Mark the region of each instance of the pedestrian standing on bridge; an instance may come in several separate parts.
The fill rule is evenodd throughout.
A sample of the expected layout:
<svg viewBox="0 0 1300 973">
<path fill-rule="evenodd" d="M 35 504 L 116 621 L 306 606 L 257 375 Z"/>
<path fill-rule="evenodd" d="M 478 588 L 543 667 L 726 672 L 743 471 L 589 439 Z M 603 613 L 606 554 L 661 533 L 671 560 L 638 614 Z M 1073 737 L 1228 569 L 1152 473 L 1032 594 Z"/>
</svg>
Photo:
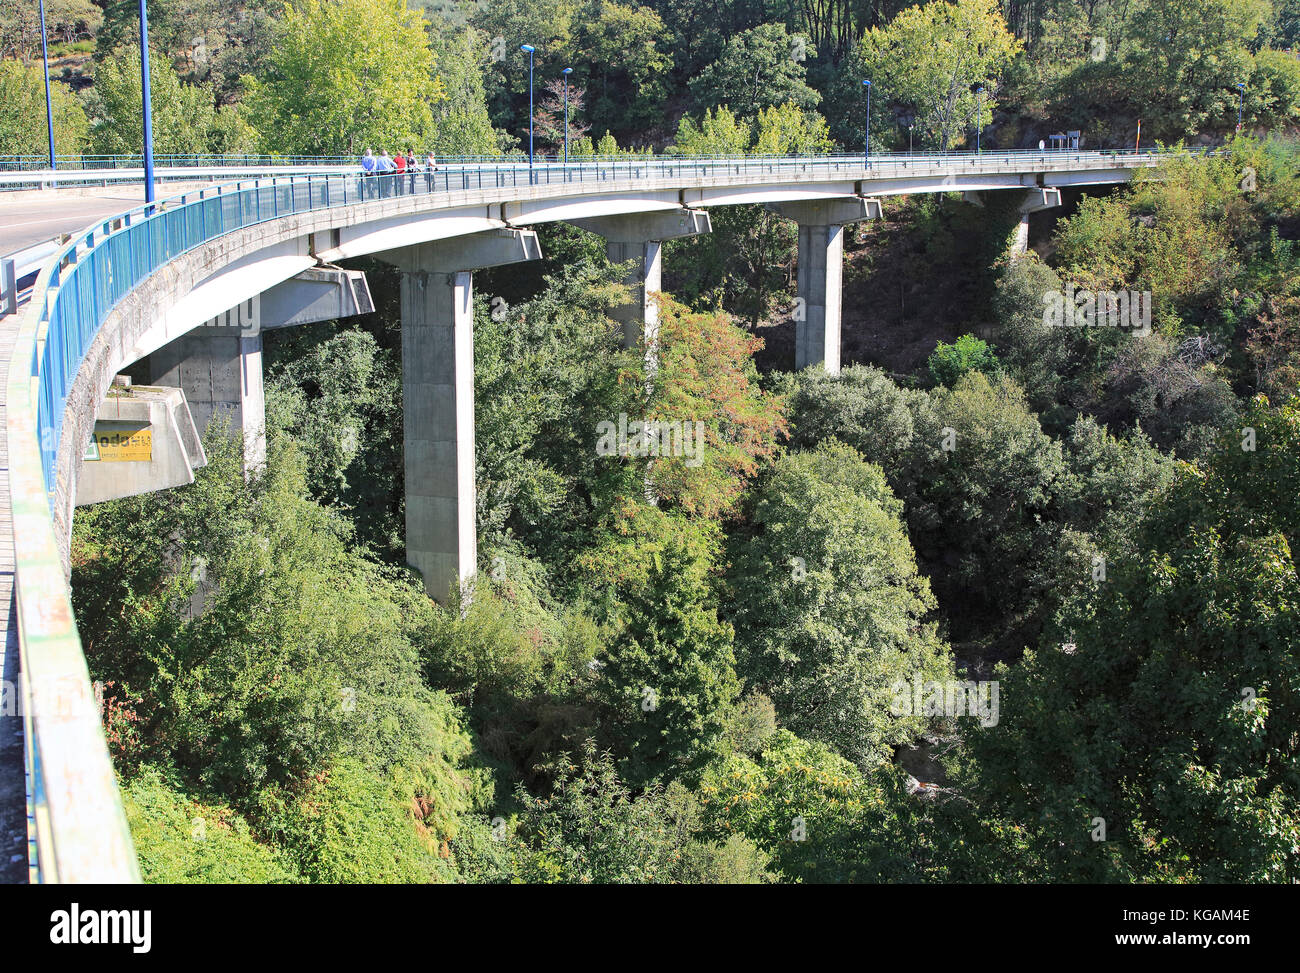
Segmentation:
<svg viewBox="0 0 1300 973">
<path fill-rule="evenodd" d="M 414 196 L 415 191 L 416 171 L 418 167 L 417 161 L 412 152 L 408 147 L 405 160 L 406 169 L 408 173 L 408 192 Z"/>
<path fill-rule="evenodd" d="M 376 165 L 376 160 L 370 148 L 367 148 L 364 153 L 361 159 L 362 177 L 360 188 L 360 196 L 365 197 L 373 188 L 373 184 L 368 182 L 368 177 L 372 177 L 375 173 Z"/>
<path fill-rule="evenodd" d="M 380 188 L 380 195 L 386 198 L 391 192 L 393 173 L 395 165 L 387 150 L 382 150 L 375 166 L 379 176 Z"/>
<path fill-rule="evenodd" d="M 405 154 L 399 150 L 395 155 L 393 160 L 396 174 L 394 177 L 394 182 L 395 192 L 400 195 L 403 191 L 403 178 L 407 167 Z"/>
<path fill-rule="evenodd" d="M 425 174 L 427 191 L 432 193 L 434 184 L 435 174 L 437 170 L 436 158 L 434 152 L 429 150 L 425 163 Z"/>
</svg>

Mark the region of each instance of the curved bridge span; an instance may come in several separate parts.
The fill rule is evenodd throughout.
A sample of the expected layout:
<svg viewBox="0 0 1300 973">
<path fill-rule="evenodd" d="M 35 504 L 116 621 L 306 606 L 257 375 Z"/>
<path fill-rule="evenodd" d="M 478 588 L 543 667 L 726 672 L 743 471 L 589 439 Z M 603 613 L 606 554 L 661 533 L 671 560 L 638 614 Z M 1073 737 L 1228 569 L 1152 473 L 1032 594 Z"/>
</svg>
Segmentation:
<svg viewBox="0 0 1300 973">
<path fill-rule="evenodd" d="M 1061 187 L 1123 183 L 1168 157 L 1154 152 L 990 152 L 966 154 L 842 158 L 738 159 L 635 158 L 567 165 L 469 165 L 368 178 L 337 168 L 223 183 L 100 220 L 58 248 L 41 268 L 26 304 L 0 319 L 0 359 L 7 362 L 0 500 L 0 576 L 13 592 L 0 591 L 7 615 L 5 723 L 21 720 L 25 771 L 28 876 L 34 881 L 133 882 L 139 875 L 74 618 L 68 582 L 68 550 L 74 506 L 96 498 L 82 464 L 105 396 L 118 373 L 147 366 L 152 386 L 180 385 L 185 420 L 228 409 L 243 434 L 247 468 L 262 461 L 261 330 L 369 310 L 364 278 L 334 266 L 339 259 L 374 254 L 400 269 L 408 556 L 434 597 L 444 597 L 473 573 L 476 559 L 474 512 L 472 272 L 542 256 L 532 226 L 564 220 L 604 236 L 611 259 L 629 263 L 635 301 L 619 313 L 628 342 L 653 339 L 662 241 L 709 231 L 711 207 L 761 203 L 799 223 L 798 283 L 804 314 L 796 326 L 796 365 L 839 369 L 840 273 L 844 225 L 880 216 L 880 197 L 910 193 L 1015 191 L 1020 195 L 1022 246 L 1028 212 L 1059 205 Z M 233 386 L 219 388 L 215 375 L 229 373 Z M 193 441 L 181 421 L 178 439 Z"/>
</svg>

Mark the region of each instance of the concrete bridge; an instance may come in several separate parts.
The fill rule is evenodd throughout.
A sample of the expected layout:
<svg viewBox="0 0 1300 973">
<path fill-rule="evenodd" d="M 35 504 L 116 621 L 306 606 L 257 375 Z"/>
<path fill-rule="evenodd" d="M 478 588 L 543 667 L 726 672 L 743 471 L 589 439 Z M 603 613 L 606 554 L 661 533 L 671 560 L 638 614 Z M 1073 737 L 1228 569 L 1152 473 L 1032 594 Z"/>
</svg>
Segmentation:
<svg viewBox="0 0 1300 973">
<path fill-rule="evenodd" d="M 765 159 L 626 158 L 569 165 L 483 164 L 367 179 L 335 168 L 226 183 L 98 220 L 61 247 L 41 269 L 25 306 L 0 319 L 0 359 L 7 364 L 0 484 L 0 531 L 12 537 L 12 581 L 5 680 L 19 684 L 5 701 L 22 723 L 26 771 L 28 875 L 43 881 L 130 881 L 138 874 L 71 608 L 68 575 L 69 542 L 75 505 L 191 481 L 203 458 L 198 436 L 210 416 L 226 412 L 243 437 L 246 469 L 263 462 L 262 331 L 371 310 L 364 275 L 336 266 L 347 258 L 374 254 L 401 272 L 401 306 L 407 551 L 432 597 L 443 599 L 475 571 L 473 363 L 473 271 L 541 257 L 533 226 L 565 221 L 603 236 L 611 260 L 628 263 L 635 301 L 619 313 L 626 341 L 653 344 L 663 241 L 710 231 L 709 210 L 720 205 L 763 204 L 798 223 L 798 290 L 802 303 L 793 366 L 839 370 L 841 262 L 844 226 L 880 216 L 880 198 L 898 194 L 1015 192 L 1022 212 L 1019 246 L 1026 244 L 1028 213 L 1060 204 L 1060 188 L 1121 183 L 1166 157 L 1152 152 L 989 152 L 939 155 Z M 120 464 L 96 462 L 100 446 L 122 451 Z M 124 372 L 148 384 L 128 389 Z"/>
</svg>

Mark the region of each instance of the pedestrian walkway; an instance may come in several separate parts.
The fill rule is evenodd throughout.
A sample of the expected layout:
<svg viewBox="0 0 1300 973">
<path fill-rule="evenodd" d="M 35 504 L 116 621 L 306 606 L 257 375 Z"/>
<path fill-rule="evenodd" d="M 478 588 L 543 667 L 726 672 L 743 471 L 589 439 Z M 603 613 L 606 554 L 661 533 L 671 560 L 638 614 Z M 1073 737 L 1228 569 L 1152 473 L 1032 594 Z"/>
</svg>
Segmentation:
<svg viewBox="0 0 1300 973">
<path fill-rule="evenodd" d="M 3 703 L 0 707 L 0 883 L 25 883 L 28 878 L 27 838 L 28 834 L 23 730 L 19 699 L 19 652 L 14 584 L 14 558 L 7 436 L 0 436 L 0 618 L 5 634 L 4 649 L 0 659 L 0 685 L 3 689 Z M 21 315 L 0 316 L 0 378 L 6 377 Z M 7 428 L 6 381 L 0 380 L 0 430 Z"/>
</svg>

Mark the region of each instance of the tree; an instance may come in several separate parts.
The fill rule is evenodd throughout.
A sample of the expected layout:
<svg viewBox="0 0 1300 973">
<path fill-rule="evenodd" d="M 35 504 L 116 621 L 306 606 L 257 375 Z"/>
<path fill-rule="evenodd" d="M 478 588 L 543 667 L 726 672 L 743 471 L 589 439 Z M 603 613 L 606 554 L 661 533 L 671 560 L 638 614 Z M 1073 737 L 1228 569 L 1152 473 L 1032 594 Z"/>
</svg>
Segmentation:
<svg viewBox="0 0 1300 973">
<path fill-rule="evenodd" d="M 443 82 L 434 75 L 435 63 L 421 17 L 401 0 L 299 0 L 288 6 L 274 36 L 266 79 L 251 81 L 247 100 L 252 116 L 258 119 L 264 148 L 275 153 L 310 155 L 358 155 L 367 148 L 397 150 L 424 148 L 434 134 L 432 106 L 447 98 Z"/>
<path fill-rule="evenodd" d="M 1237 428 L 1226 433 L 1204 469 L 1182 464 L 1173 488 L 1148 512 L 1133 555 L 1114 564 L 1092 602 L 1068 621 L 1069 646 L 1048 642 L 1005 675 L 1007 695 L 1034 703 L 1012 709 L 1000 732 L 977 737 L 978 802 L 1022 826 L 1047 867 L 1045 878 L 1060 881 L 1293 882 L 1298 875 L 1294 850 L 1299 839 L 1295 710 L 1300 673 L 1295 652 L 1300 584 L 1291 552 L 1300 522 L 1300 411 L 1295 400 L 1275 410 L 1259 399 L 1243 421 L 1253 438 Z M 1104 819 L 1106 841 L 1094 840 L 1098 817 Z"/>
<path fill-rule="evenodd" d="M 545 145 L 549 145 L 557 155 L 562 155 L 565 146 L 566 132 L 566 110 L 565 83 L 562 78 L 549 81 L 543 88 L 535 112 L 535 136 Z M 573 143 L 587 136 L 590 126 L 579 120 L 578 116 L 583 112 L 586 95 L 586 89 L 569 84 L 567 91 L 568 136 L 571 156 Z"/>
<path fill-rule="evenodd" d="M 429 148 L 438 155 L 498 155 L 509 141 L 508 136 L 494 127 L 487 109 L 484 76 L 490 50 L 481 33 L 469 27 L 439 30 L 431 25 L 436 74 L 447 97 L 433 104 L 433 127 Z"/>
<path fill-rule="evenodd" d="M 914 115 L 918 146 L 932 146 L 944 150 L 964 142 L 965 134 L 990 123 L 997 100 L 997 79 L 1021 48 L 1020 42 L 1008 31 L 996 0 L 934 1 L 902 10 L 887 26 L 871 28 L 845 63 L 836 83 L 835 107 L 831 115 L 833 132 L 843 144 L 855 144 L 862 131 L 862 79 L 873 80 L 872 126 L 883 134 L 895 132 L 894 111 Z M 984 90 L 981 96 L 974 91 L 980 85 Z"/>
<path fill-rule="evenodd" d="M 40 68 L 26 66 L 16 61 L 0 60 L 0 154 L 45 156 L 49 150 L 46 117 L 45 90 Z M 51 83 L 53 109 L 55 147 L 57 155 L 75 155 L 83 152 L 88 136 L 88 122 L 77 98 L 61 83 Z"/>
<path fill-rule="evenodd" d="M 1134 108 L 1155 137 L 1173 140 L 1216 126 L 1226 130 L 1235 125 L 1236 83 L 1249 79 L 1251 62 L 1248 45 L 1254 40 L 1270 8 L 1266 0 L 1162 0 L 1146 4 L 1142 16 L 1135 18 L 1130 26 L 1132 42 L 1123 61 L 1122 74 Z"/>
<path fill-rule="evenodd" d="M 731 514 L 747 481 L 763 461 L 775 454 L 784 426 L 781 401 L 761 388 L 752 355 L 763 343 L 735 326 L 725 314 L 693 312 L 662 294 L 655 299 L 660 320 L 656 344 L 631 368 L 625 368 L 618 378 L 629 396 L 628 411 L 635 421 L 644 415 L 644 432 L 618 433 L 619 417 L 611 416 L 601 423 L 602 443 L 613 446 L 612 437 L 625 435 L 628 447 L 609 450 L 629 459 L 624 465 L 646 475 L 647 488 L 660 500 L 692 516 L 714 519 Z"/>
<path fill-rule="evenodd" d="M 698 789 L 707 827 L 705 834 L 717 838 L 741 834 L 772 856 L 773 864 L 786 881 L 859 883 L 919 881 L 943 875 L 929 860 L 926 814 L 906 792 L 901 773 L 885 765 L 862 770 L 824 744 L 803 740 L 786 730 L 778 730 L 755 757 L 734 755 L 712 766 Z"/>
<path fill-rule="evenodd" d="M 215 93 L 209 86 L 184 84 L 165 57 L 156 56 L 151 63 L 150 88 L 154 151 L 161 154 L 236 153 L 250 151 L 256 135 L 235 106 L 217 107 Z M 140 154 L 143 146 L 143 118 L 141 102 L 141 72 L 139 54 L 126 48 L 98 63 L 91 104 L 93 120 L 90 139 L 90 149 L 96 154 Z"/>
<path fill-rule="evenodd" d="M 25 61 L 40 57 L 41 45 L 39 7 L 36 3 L 13 3 L 0 10 L 0 59 L 15 58 Z M 45 17 L 48 43 L 53 43 L 61 40 L 68 43 L 95 35 L 104 19 L 103 11 L 90 0 L 45 0 Z"/>
<path fill-rule="evenodd" d="M 649 7 L 627 5 L 606 0 L 591 0 L 579 10 L 575 30 L 572 80 L 587 91 L 586 113 L 591 126 L 596 132 L 606 128 L 626 144 L 632 138 L 663 119 L 663 104 L 668 92 L 665 82 L 672 61 L 658 46 L 666 34 L 662 20 Z"/>
<path fill-rule="evenodd" d="M 928 368 L 934 384 L 951 386 L 961 375 L 971 371 L 978 371 L 988 375 L 996 374 L 1000 368 L 998 358 L 984 341 L 968 334 L 960 336 L 953 344 L 939 342 L 928 360 Z"/>
<path fill-rule="evenodd" d="M 790 103 L 802 108 L 814 108 L 822 97 L 805 83 L 806 65 L 794 54 L 803 50 L 804 37 L 789 35 L 782 24 L 764 24 L 728 39 L 718 60 L 706 67 L 690 84 L 692 94 L 701 107 L 727 106 L 744 118 L 753 118 L 760 109 Z"/>
<path fill-rule="evenodd" d="M 611 756 L 587 744 L 575 760 L 561 754 L 556 782 L 550 796 L 537 797 L 520 788 L 517 794 L 522 810 L 517 830 L 508 839 L 511 879 L 522 882 L 593 884 L 711 882 L 766 883 L 774 879 L 767 871 L 769 857 L 744 837 L 722 838 L 725 843 L 713 844 L 703 837 L 700 811 L 690 793 L 679 785 L 652 785 L 635 792 L 621 779 Z"/>
<path fill-rule="evenodd" d="M 751 145 L 751 124 L 741 121 L 728 107 L 720 106 L 715 109 L 707 109 L 698 121 L 686 115 L 680 120 L 674 144 L 675 152 L 691 157 L 704 156 L 732 157 L 747 155 Z"/>
<path fill-rule="evenodd" d="M 824 743 L 861 767 L 889 760 L 889 748 L 910 741 L 925 728 L 922 716 L 891 713 L 895 684 L 949 679 L 951 673 L 944 646 L 924 619 L 936 606 L 928 584 L 919 574 L 901 519 L 902 505 L 892 494 L 879 467 L 866 463 L 857 452 L 832 440 L 812 451 L 787 454 L 764 477 L 757 492 L 749 529 L 734 538 L 730 558 L 731 615 L 736 626 L 740 673 L 750 687 L 773 698 L 781 724 L 803 738 Z"/>
<path fill-rule="evenodd" d="M 595 693 L 602 707 L 602 728 L 620 759 L 624 777 L 634 783 L 697 773 L 719 746 L 727 711 L 739 692 L 730 625 L 719 620 L 711 580 L 718 552 L 717 528 L 631 500 L 612 508 L 592 546 L 578 558 L 578 571 L 608 630 Z"/>
</svg>

